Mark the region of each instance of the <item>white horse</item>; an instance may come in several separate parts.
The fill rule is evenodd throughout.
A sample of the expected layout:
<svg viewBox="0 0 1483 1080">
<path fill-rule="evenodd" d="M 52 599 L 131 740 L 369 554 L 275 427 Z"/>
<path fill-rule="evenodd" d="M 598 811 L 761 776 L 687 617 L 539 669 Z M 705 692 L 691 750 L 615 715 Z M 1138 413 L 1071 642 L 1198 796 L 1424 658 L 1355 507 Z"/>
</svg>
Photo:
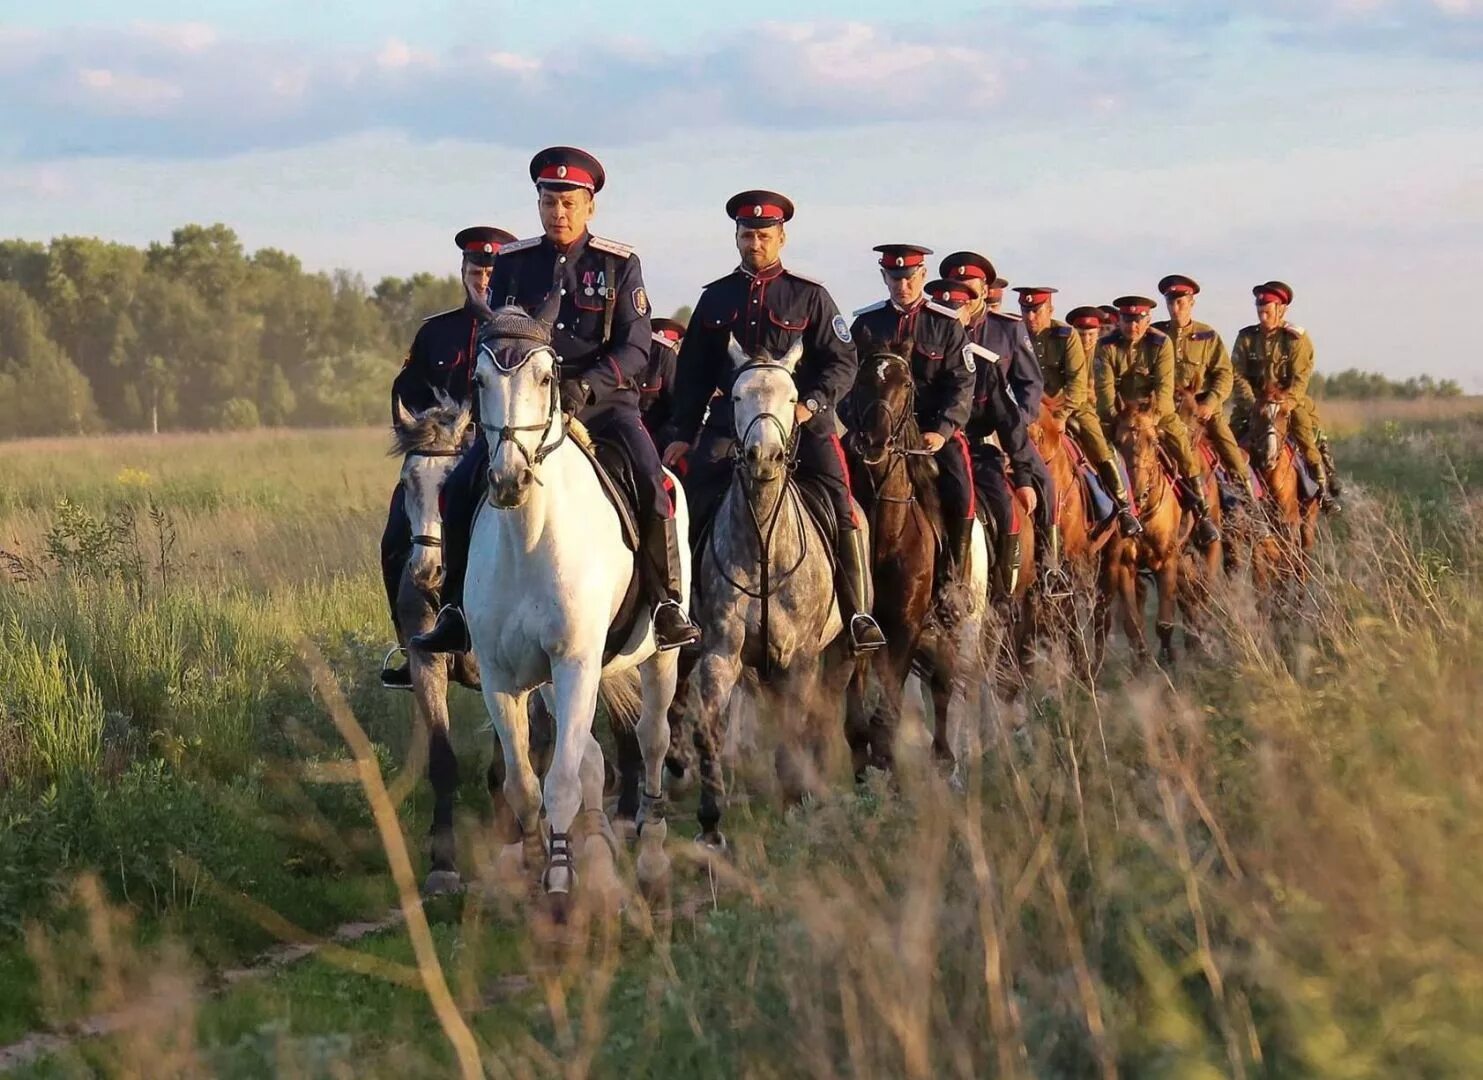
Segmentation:
<svg viewBox="0 0 1483 1080">
<path fill-rule="evenodd" d="M 481 507 L 473 529 L 466 585 L 466 615 L 486 701 L 505 759 L 504 794 L 522 832 L 527 870 L 546 851 L 542 883 L 560 910 L 576 879 L 571 837 L 580 810 L 606 836 L 611 836 L 602 807 L 603 754 L 592 731 L 599 694 L 610 711 L 636 718 L 645 777 L 639 813 L 641 885 L 660 888 L 669 863 L 663 855 L 662 780 L 669 735 L 668 711 L 676 689 L 678 653 L 656 650 L 650 614 L 642 604 L 626 642 L 605 666 L 604 645 L 638 568 L 590 460 L 574 441 L 573 428 L 560 411 L 558 360 L 550 346 L 548 324 L 508 306 L 494 311 L 482 334 L 474 378 L 482 426 L 490 448 L 488 507 Z M 554 749 L 543 792 L 530 763 L 526 698 L 539 687 L 556 721 Z M 688 530 L 688 514 L 680 487 L 674 484 L 675 511 L 682 536 Z M 682 595 L 689 595 L 689 551 L 681 550 Z M 550 841 L 541 833 L 540 813 L 545 809 Z"/>
</svg>

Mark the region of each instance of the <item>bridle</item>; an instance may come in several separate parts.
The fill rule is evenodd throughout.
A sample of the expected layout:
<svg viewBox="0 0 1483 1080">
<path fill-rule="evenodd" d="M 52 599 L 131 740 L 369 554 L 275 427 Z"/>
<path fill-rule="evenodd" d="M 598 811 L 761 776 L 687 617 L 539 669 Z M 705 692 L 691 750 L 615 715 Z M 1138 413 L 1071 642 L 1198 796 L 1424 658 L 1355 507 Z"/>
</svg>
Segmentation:
<svg viewBox="0 0 1483 1080">
<path fill-rule="evenodd" d="M 855 405 L 853 418 L 857 421 L 848 439 L 863 465 L 874 468 L 888 461 L 886 474 L 875 487 L 874 499 L 879 502 L 909 504 L 916 501 L 915 492 L 904 498 L 882 495 L 878 490 L 887 484 L 897 467 L 903 467 L 908 457 L 917 456 L 932 457 L 931 450 L 904 446 L 904 435 L 908 421 L 915 416 L 916 388 L 907 360 L 898 353 L 883 352 L 871 356 L 868 361 L 900 366 L 908 374 L 903 384 L 906 388 L 905 399 L 899 414 L 893 416 L 889 407 L 879 394 L 872 397 L 862 412 Z M 863 436 L 880 426 L 886 427 L 887 436 L 874 456 L 867 450 Z M 882 425 L 864 422 L 876 420 L 878 414 L 886 422 Z"/>
<path fill-rule="evenodd" d="M 566 441 L 568 429 L 564 419 L 559 423 L 559 433 L 555 442 L 547 442 L 548 436 L 560 413 L 560 364 L 553 359 L 553 366 L 547 411 L 544 422 L 524 425 L 493 425 L 484 422 L 481 409 L 480 425 L 490 446 L 489 459 L 492 463 L 503 445 L 508 442 L 519 451 L 537 484 L 543 483 L 534 470 Z M 549 346 L 538 344 L 525 352 L 512 364 L 501 363 L 499 352 L 485 342 L 480 345 L 480 352 L 488 355 L 497 375 L 514 375 L 532 356 L 541 351 L 551 352 Z M 521 432 L 542 432 L 534 451 L 529 450 L 518 437 Z M 475 376 L 475 387 L 482 387 L 482 382 Z"/>
<path fill-rule="evenodd" d="M 760 412 L 750 420 L 744 430 L 737 431 L 735 413 L 733 408 L 732 419 L 733 444 L 731 450 L 734 465 L 744 473 L 742 466 L 747 440 L 759 424 L 770 423 L 776 427 L 785 449 L 785 470 L 790 473 L 795 469 L 798 446 L 798 425 L 795 421 L 790 429 L 774 412 Z M 792 378 L 792 372 L 783 365 L 766 359 L 756 359 L 737 367 L 732 376 L 731 385 L 733 390 L 737 381 L 745 374 L 754 370 L 774 370 L 786 373 Z"/>
</svg>

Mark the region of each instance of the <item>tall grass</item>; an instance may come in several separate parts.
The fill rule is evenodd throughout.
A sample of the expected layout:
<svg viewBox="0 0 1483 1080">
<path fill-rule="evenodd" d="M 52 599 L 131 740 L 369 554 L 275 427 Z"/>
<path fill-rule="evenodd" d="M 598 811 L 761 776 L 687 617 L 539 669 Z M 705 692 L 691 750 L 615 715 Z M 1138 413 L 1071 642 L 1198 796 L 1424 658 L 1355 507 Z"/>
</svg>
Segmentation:
<svg viewBox="0 0 1483 1080">
<path fill-rule="evenodd" d="M 433 933 L 455 998 L 492 1076 L 1391 1076 L 1483 1076 L 1483 713 L 1483 541 L 1483 423 L 1369 429 L 1335 447 L 1354 485 L 1344 518 L 1326 524 L 1301 614 L 1270 620 L 1245 586 L 1219 594 L 1221 632 L 1207 636 L 1208 653 L 1169 672 L 1134 673 L 1118 658 L 1095 685 L 1065 663 L 1045 663 L 1023 706 L 984 705 L 976 734 L 985 749 L 958 795 L 908 755 L 898 785 L 882 779 L 783 815 L 763 799 L 734 804 L 733 858 L 708 870 L 683 857 L 681 809 L 670 832 L 678 862 L 673 933 L 654 933 L 637 903 L 620 945 L 598 931 L 556 957 L 515 908 L 475 893 L 443 910 Z M 48 579 L 0 591 L 9 662 L 46 674 L 36 715 L 85 679 L 99 703 L 68 715 L 64 753 L 0 738 L 14 788 L 0 803 L 0 909 L 19 910 L 11 934 L 29 924 L 27 951 L 0 955 L 0 995 L 29 1024 L 60 1022 L 153 993 L 151 1020 L 38 1065 L 39 1075 L 145 1074 L 156 1060 L 198 1075 L 448 1075 L 453 1063 L 399 934 L 362 946 L 353 969 L 331 955 L 217 999 L 160 995 L 160 986 L 205 991 L 207 970 L 266 940 L 239 912 L 248 900 L 297 924 L 322 926 L 387 893 L 348 887 L 358 871 L 385 885 L 367 813 L 354 788 L 285 767 L 344 758 L 291 651 L 299 632 L 318 642 L 389 773 L 406 751 L 405 716 L 368 684 L 384 629 L 375 576 L 313 572 L 296 586 L 190 580 L 132 606 L 125 585 Z M 483 829 L 468 812 L 463 849 L 477 866 Z M 75 872 L 91 869 L 99 884 L 74 891 Z M 182 853 L 203 877 L 181 884 Z M 403 810 L 414 846 L 424 820 Z M 160 928 L 195 955 L 160 946 Z"/>
</svg>

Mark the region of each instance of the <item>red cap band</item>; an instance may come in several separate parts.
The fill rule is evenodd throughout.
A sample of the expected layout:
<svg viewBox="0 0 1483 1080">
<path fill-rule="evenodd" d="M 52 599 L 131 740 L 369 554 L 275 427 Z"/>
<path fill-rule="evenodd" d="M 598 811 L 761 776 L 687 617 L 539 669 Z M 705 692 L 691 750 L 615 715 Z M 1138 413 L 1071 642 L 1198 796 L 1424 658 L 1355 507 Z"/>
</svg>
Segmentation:
<svg viewBox="0 0 1483 1080">
<path fill-rule="evenodd" d="M 1021 294 L 1020 303 L 1022 307 L 1035 307 L 1049 300 L 1052 295 L 1048 292 L 1027 292 Z"/>
<path fill-rule="evenodd" d="M 987 273 L 981 266 L 970 264 L 963 264 L 951 268 L 948 276 L 955 280 L 977 279 L 982 280 L 987 280 Z"/>
<path fill-rule="evenodd" d="M 564 165 L 550 165 L 541 170 L 537 178 L 537 183 L 551 182 L 584 187 L 590 190 L 595 187 L 592 175 L 578 166 Z"/>
<path fill-rule="evenodd" d="M 1141 316 L 1147 315 L 1153 310 L 1149 307 L 1141 304 L 1133 305 L 1121 305 L 1118 310 L 1124 314 L 1131 314 Z"/>
<path fill-rule="evenodd" d="M 1259 292 L 1255 295 L 1259 304 L 1274 303 L 1286 303 L 1285 296 L 1277 292 L 1268 290 Z"/>
<path fill-rule="evenodd" d="M 956 302 L 966 302 L 972 299 L 972 295 L 970 291 L 955 284 L 945 288 L 939 287 L 934 294 L 934 299 L 941 301 Z"/>
<path fill-rule="evenodd" d="M 920 266 L 925 262 L 925 254 L 913 252 L 901 254 L 882 254 L 880 261 L 880 266 L 887 269 L 896 269 Z"/>
<path fill-rule="evenodd" d="M 486 241 L 472 241 L 465 245 L 463 250 L 472 253 L 492 254 L 498 252 L 501 246 L 499 243 Z"/>
<path fill-rule="evenodd" d="M 1165 292 L 1165 296 L 1193 295 L 1194 289 L 1188 285 L 1183 283 L 1179 283 L 1170 286 Z"/>
<path fill-rule="evenodd" d="M 658 331 L 659 334 L 671 341 L 676 341 L 680 340 L 681 335 L 679 331 L 671 328 L 665 328 Z"/>
<path fill-rule="evenodd" d="M 1071 325 L 1079 329 L 1100 329 L 1102 325 L 1102 320 L 1100 316 L 1083 316 L 1071 320 Z"/>
<path fill-rule="evenodd" d="M 739 208 L 738 213 L 739 218 L 754 219 L 783 219 L 786 215 L 781 207 L 771 204 L 755 204 L 749 207 L 745 206 Z"/>
</svg>

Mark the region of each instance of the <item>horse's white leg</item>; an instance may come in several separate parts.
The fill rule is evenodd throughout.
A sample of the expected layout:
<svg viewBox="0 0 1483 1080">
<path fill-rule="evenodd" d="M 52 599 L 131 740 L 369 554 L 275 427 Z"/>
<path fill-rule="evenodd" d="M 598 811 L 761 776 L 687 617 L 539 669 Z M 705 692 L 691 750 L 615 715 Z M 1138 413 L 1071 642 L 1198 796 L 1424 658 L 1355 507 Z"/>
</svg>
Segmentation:
<svg viewBox="0 0 1483 1080">
<path fill-rule="evenodd" d="M 696 687 L 699 708 L 697 738 L 701 791 L 698 813 L 702 842 L 716 848 L 724 848 L 727 842 L 719 827 L 725 798 L 721 762 L 725 741 L 721 717 L 727 713 L 741 671 L 740 642 L 722 652 L 705 652 L 690 679 Z M 718 642 L 716 648 L 726 647 L 728 642 Z M 706 631 L 711 634 L 712 624 L 706 623 Z"/>
<path fill-rule="evenodd" d="M 533 860 L 541 850 L 539 820 L 541 797 L 539 782 L 530 761 L 529 733 L 526 709 L 526 695 L 505 693 L 492 688 L 490 679 L 484 679 L 483 694 L 500 746 L 504 762 L 503 795 L 520 831 L 525 848 L 527 869 L 533 868 Z"/>
<path fill-rule="evenodd" d="M 678 653 L 673 650 L 657 653 L 639 667 L 642 703 L 637 732 L 644 768 L 644 788 L 636 821 L 639 832 L 639 846 L 636 864 L 637 879 L 644 895 L 653 906 L 663 904 L 667 898 L 670 873 L 670 860 L 664 850 L 667 828 L 663 795 L 663 782 L 670 737 L 669 710 L 675 695 L 678 678 Z"/>
<path fill-rule="evenodd" d="M 546 892 L 554 894 L 569 894 L 573 883 L 573 857 L 570 838 L 573 823 L 583 801 L 581 767 L 592 731 L 600 680 L 600 663 L 596 658 L 559 661 L 552 666 L 552 682 L 556 704 L 555 717 L 556 727 L 552 761 L 544 782 L 544 801 L 550 832 L 551 845 L 544 881 Z"/>
</svg>

